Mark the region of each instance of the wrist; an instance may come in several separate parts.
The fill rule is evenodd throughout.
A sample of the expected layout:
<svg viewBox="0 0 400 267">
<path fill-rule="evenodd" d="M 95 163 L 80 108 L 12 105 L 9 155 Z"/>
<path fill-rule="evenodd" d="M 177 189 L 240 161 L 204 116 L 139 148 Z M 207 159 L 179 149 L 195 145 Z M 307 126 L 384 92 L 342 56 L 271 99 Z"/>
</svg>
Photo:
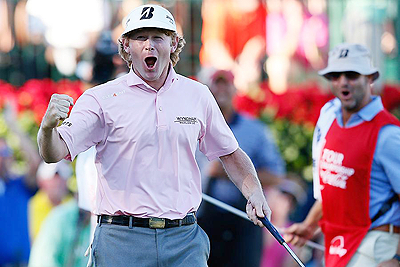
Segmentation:
<svg viewBox="0 0 400 267">
<path fill-rule="evenodd" d="M 317 218 L 312 217 L 308 216 L 310 217 L 306 217 L 305 221 L 304 219 L 304 224 L 307 228 L 308 229 L 312 231 L 315 231 L 319 226 L 319 220 L 315 219 Z"/>
<path fill-rule="evenodd" d="M 42 134 L 46 136 L 50 136 L 52 135 L 54 130 L 56 130 L 54 129 L 56 128 L 51 125 L 45 124 L 47 123 L 42 122 L 40 126 L 39 131 L 41 131 Z"/>
</svg>

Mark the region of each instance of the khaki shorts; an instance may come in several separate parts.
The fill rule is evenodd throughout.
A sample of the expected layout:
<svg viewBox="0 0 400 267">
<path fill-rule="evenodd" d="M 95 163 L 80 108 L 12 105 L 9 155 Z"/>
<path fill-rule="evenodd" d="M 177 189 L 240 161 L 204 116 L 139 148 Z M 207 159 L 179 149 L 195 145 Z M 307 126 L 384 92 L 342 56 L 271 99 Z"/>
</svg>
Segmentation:
<svg viewBox="0 0 400 267">
<path fill-rule="evenodd" d="M 390 233 L 381 231 L 374 231 L 374 230 L 367 233 L 356 252 L 346 267 L 373 267 L 382 262 L 391 259 L 396 253 L 397 248 L 400 237 L 399 234 Z"/>
</svg>

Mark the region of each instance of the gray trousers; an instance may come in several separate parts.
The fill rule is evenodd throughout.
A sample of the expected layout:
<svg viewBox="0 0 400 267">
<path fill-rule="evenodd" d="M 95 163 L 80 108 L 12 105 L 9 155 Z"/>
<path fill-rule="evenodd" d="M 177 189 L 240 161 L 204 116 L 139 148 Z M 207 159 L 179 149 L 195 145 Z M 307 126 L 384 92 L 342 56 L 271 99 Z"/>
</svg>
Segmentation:
<svg viewBox="0 0 400 267">
<path fill-rule="evenodd" d="M 202 267 L 206 266 L 210 251 L 210 245 L 208 237 L 198 224 L 195 224 L 165 229 L 155 229 L 136 227 L 131 228 L 124 226 L 105 224 L 97 225 L 94 235 L 92 246 L 92 254 L 95 267 L 124 267 L 128 266 L 153 267 L 172 267 L 185 266 Z"/>
</svg>

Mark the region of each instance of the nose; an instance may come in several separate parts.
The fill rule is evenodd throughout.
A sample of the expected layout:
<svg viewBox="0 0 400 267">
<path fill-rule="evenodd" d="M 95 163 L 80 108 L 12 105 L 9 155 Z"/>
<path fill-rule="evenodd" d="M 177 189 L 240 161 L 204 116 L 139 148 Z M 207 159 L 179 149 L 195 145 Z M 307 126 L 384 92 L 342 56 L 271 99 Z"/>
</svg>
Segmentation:
<svg viewBox="0 0 400 267">
<path fill-rule="evenodd" d="M 152 42 L 150 38 L 149 37 L 146 41 L 145 46 L 145 50 L 151 51 L 154 50 L 153 42 Z"/>
<path fill-rule="evenodd" d="M 348 79 L 344 73 L 342 73 L 337 80 L 338 83 L 341 84 L 346 84 L 348 83 Z"/>
</svg>

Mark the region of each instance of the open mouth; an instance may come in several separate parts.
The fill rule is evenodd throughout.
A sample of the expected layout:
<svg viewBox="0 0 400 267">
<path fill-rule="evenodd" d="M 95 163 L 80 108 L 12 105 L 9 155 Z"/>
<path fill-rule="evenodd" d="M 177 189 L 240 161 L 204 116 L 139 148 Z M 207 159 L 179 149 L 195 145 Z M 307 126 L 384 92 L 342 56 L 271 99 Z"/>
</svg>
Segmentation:
<svg viewBox="0 0 400 267">
<path fill-rule="evenodd" d="M 154 68 L 155 64 L 156 64 L 157 58 L 152 56 L 148 56 L 150 57 L 146 57 L 145 60 L 146 66 L 150 69 Z"/>
<path fill-rule="evenodd" d="M 349 90 L 342 90 L 341 93 L 341 99 L 344 100 L 351 100 L 352 96 L 351 91 Z"/>
</svg>

